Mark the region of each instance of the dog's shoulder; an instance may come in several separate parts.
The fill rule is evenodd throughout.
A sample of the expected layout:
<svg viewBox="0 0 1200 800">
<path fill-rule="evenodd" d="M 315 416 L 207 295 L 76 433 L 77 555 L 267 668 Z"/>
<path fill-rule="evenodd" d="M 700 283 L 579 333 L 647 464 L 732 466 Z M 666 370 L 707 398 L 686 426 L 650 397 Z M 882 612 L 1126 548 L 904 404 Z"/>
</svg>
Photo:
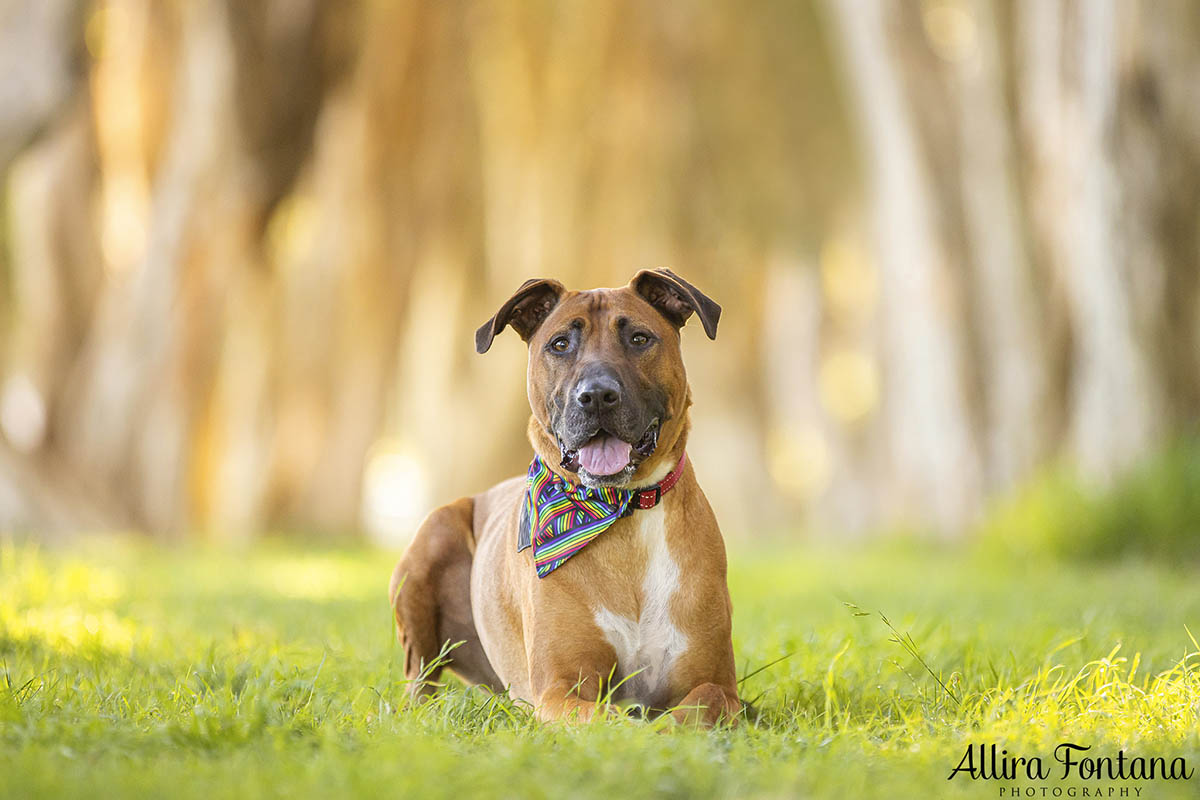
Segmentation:
<svg viewBox="0 0 1200 800">
<path fill-rule="evenodd" d="M 515 531 L 515 521 L 526 486 L 526 476 L 513 476 L 476 495 L 474 499 L 474 515 L 473 526 L 477 540 L 485 536 L 488 530 L 498 527 L 511 526 Z"/>
</svg>

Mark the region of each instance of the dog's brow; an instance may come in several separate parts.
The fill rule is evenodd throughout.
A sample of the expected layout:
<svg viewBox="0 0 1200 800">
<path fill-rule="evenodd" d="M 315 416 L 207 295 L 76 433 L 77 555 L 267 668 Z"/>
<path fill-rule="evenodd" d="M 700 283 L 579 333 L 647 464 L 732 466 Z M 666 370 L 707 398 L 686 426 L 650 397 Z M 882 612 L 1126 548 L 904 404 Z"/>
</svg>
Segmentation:
<svg viewBox="0 0 1200 800">
<path fill-rule="evenodd" d="M 605 306 L 607 305 L 605 292 L 596 291 L 588 294 L 588 311 L 595 312 L 604 310 Z"/>
</svg>

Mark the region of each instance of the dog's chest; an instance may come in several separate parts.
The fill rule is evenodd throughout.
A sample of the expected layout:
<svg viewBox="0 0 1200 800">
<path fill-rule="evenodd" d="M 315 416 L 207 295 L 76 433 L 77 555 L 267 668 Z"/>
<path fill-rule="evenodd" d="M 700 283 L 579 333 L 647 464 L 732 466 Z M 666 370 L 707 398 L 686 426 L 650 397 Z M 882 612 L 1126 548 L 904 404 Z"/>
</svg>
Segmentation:
<svg viewBox="0 0 1200 800">
<path fill-rule="evenodd" d="M 617 699 L 631 699 L 646 705 L 661 705 L 669 700 L 669 678 L 674 661 L 687 649 L 687 638 L 674 623 L 671 614 L 671 602 L 680 587 L 680 570 L 667 545 L 664 508 L 660 505 L 655 508 L 636 512 L 633 519 L 646 554 L 646 566 L 640 589 L 640 612 L 636 618 L 617 614 L 602 605 L 594 611 L 595 622 L 616 652 L 619 674 L 615 682 L 625 680 L 615 694 Z"/>
</svg>

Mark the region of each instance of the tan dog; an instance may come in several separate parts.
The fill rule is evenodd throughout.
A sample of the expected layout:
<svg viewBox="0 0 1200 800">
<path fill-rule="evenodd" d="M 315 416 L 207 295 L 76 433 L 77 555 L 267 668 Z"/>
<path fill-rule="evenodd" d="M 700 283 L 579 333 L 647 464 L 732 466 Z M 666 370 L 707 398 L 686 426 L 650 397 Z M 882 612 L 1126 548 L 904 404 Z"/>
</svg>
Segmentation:
<svg viewBox="0 0 1200 800">
<path fill-rule="evenodd" d="M 478 352 L 488 351 L 494 336 L 510 325 L 529 344 L 528 393 L 532 414 L 527 432 L 537 457 L 561 479 L 588 487 L 642 488 L 677 479 L 666 492 L 644 492 L 650 502 L 640 504 L 542 579 L 535 570 L 533 547 L 517 550 L 523 527 L 528 539 L 529 511 L 522 507 L 530 481 L 520 476 L 437 509 L 425 520 L 394 572 L 389 590 L 412 692 L 428 693 L 442 666 L 429 669 L 446 642 L 460 642 L 446 666 L 466 681 L 484 684 L 533 704 L 540 719 L 590 719 L 597 711 L 597 699 L 632 700 L 651 710 L 672 709 L 677 719 L 710 724 L 739 714 L 724 543 L 714 516 L 685 455 L 691 398 L 680 351 L 680 327 L 695 312 L 709 337 L 714 339 L 721 307 L 668 270 L 641 271 L 625 288 L 570 292 L 554 280 L 528 280 L 475 335 Z"/>
</svg>

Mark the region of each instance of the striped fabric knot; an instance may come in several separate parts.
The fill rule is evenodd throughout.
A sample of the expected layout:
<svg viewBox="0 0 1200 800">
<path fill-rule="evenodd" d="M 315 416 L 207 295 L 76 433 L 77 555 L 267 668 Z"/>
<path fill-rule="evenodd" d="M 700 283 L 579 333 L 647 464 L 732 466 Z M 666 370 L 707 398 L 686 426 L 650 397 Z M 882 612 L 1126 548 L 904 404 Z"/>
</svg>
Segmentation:
<svg viewBox="0 0 1200 800">
<path fill-rule="evenodd" d="M 519 550 L 532 544 L 535 569 L 539 578 L 543 578 L 592 541 L 628 512 L 636 490 L 609 487 L 593 488 L 567 482 L 550 470 L 536 455 L 528 472 L 527 490 L 523 501 Z"/>
</svg>

